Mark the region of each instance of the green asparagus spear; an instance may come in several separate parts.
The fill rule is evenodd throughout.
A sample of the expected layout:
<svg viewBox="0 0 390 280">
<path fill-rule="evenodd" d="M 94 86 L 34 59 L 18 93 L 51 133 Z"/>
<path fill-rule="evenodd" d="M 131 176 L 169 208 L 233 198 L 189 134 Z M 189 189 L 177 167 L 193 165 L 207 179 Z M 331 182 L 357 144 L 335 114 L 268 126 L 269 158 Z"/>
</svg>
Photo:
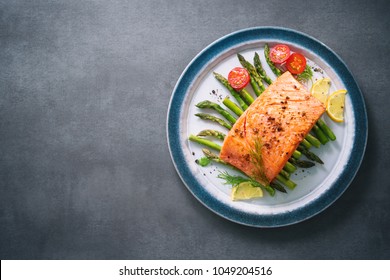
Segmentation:
<svg viewBox="0 0 390 280">
<path fill-rule="evenodd" d="M 279 174 L 287 179 L 291 178 L 290 177 L 290 173 L 289 173 L 283 169 L 282 169 Z"/>
<path fill-rule="evenodd" d="M 308 149 L 312 147 L 312 146 L 308 140 L 304 139 L 303 139 L 301 143 L 304 147 Z"/>
<path fill-rule="evenodd" d="M 314 125 L 312 129 L 313 133 L 314 132 L 318 139 L 321 143 L 321 144 L 325 145 L 329 140 L 328 138 L 322 130 L 316 125 Z"/>
<path fill-rule="evenodd" d="M 271 182 L 270 185 L 273 188 L 283 193 L 287 193 L 287 192 L 284 187 L 275 180 Z"/>
<path fill-rule="evenodd" d="M 223 104 L 238 116 L 240 116 L 244 113 L 243 112 L 239 106 L 237 105 L 227 97 L 223 100 Z"/>
<path fill-rule="evenodd" d="M 294 171 L 288 168 L 287 169 L 285 165 L 282 170 L 283 170 L 290 174 L 294 172 Z M 294 168 L 296 167 L 292 165 Z"/>
<path fill-rule="evenodd" d="M 291 174 L 292 173 L 296 171 L 296 167 L 294 165 L 287 161 L 283 169 L 287 171 L 287 172 Z"/>
<path fill-rule="evenodd" d="M 273 197 L 275 194 L 275 189 L 269 185 L 265 186 L 264 185 L 264 189 Z"/>
<path fill-rule="evenodd" d="M 220 163 L 226 165 L 227 165 L 227 163 L 221 159 L 220 160 L 219 156 L 213 153 L 209 150 L 204 148 L 205 149 L 202 149 L 203 152 L 205 156 L 209 159 L 218 163 Z"/>
<path fill-rule="evenodd" d="M 298 148 L 299 151 L 303 154 L 309 159 L 318 163 L 323 164 L 324 162 L 314 153 L 308 150 L 305 146 L 301 145 L 299 145 Z"/>
<path fill-rule="evenodd" d="M 204 167 L 209 165 L 211 161 L 210 159 L 206 157 L 201 157 L 203 158 L 197 159 L 195 161 L 196 163 L 201 166 Z"/>
<path fill-rule="evenodd" d="M 254 99 L 246 89 L 245 88 L 239 91 L 237 91 L 246 104 L 249 105 L 253 103 L 254 101 Z"/>
<path fill-rule="evenodd" d="M 309 161 L 302 160 L 298 160 L 294 158 L 290 158 L 290 162 L 294 165 L 301 168 L 309 168 L 314 166 L 315 164 L 313 162 Z"/>
<path fill-rule="evenodd" d="M 191 134 L 189 137 L 189 140 L 204 145 L 208 147 L 219 151 L 221 150 L 221 146 L 209 140 L 196 136 Z"/>
<path fill-rule="evenodd" d="M 280 76 L 282 74 L 281 70 L 277 68 L 271 60 L 269 56 L 270 54 L 270 50 L 268 44 L 265 44 L 264 52 L 266 60 L 267 63 L 276 76 Z"/>
<path fill-rule="evenodd" d="M 259 75 L 268 85 L 272 84 L 272 80 L 269 78 L 262 66 L 260 58 L 257 52 L 255 52 L 254 61 L 254 65 Z"/>
<path fill-rule="evenodd" d="M 333 132 L 322 119 L 319 119 L 317 122 L 317 124 L 320 128 L 326 135 L 331 141 L 335 141 L 336 139 L 336 137 L 334 133 Z"/>
<path fill-rule="evenodd" d="M 284 178 L 284 177 L 279 174 L 276 177 L 277 180 L 286 186 L 291 189 L 294 189 L 296 187 L 296 183 L 292 181 L 289 179 Z"/>
<path fill-rule="evenodd" d="M 261 78 L 258 74 L 255 67 L 249 62 L 240 54 L 237 54 L 237 56 L 242 66 L 248 71 L 250 75 L 251 81 L 255 81 L 253 82 L 259 86 L 256 88 L 254 88 L 255 93 L 258 97 L 265 89 L 265 88 L 262 82 Z M 255 90 L 261 90 L 259 91 L 255 92 L 257 91 Z"/>
<path fill-rule="evenodd" d="M 198 113 L 194 115 L 204 120 L 208 120 L 216 122 L 221 125 L 225 127 L 230 130 L 233 127 L 230 124 L 223 120 L 212 115 L 207 114 L 203 113 Z"/>
<path fill-rule="evenodd" d="M 197 136 L 211 136 L 217 138 L 221 140 L 225 140 L 224 139 L 226 135 L 223 133 L 219 131 L 215 130 L 207 129 L 208 130 L 203 130 L 198 133 Z"/>
<path fill-rule="evenodd" d="M 301 153 L 299 151 L 295 150 L 292 155 L 293 158 L 298 159 L 301 157 Z"/>
<path fill-rule="evenodd" d="M 319 148 L 321 146 L 321 142 L 315 137 L 309 133 L 308 133 L 305 138 L 310 144 L 317 148 Z"/>
<path fill-rule="evenodd" d="M 231 94 L 237 101 L 242 109 L 245 110 L 249 107 L 248 106 L 241 97 L 240 94 L 235 91 L 230 85 L 227 79 L 222 76 L 222 75 L 215 72 L 213 72 L 214 77 L 223 85 L 228 89 Z"/>
<path fill-rule="evenodd" d="M 222 108 L 219 104 L 212 102 L 208 100 L 206 100 L 194 105 L 197 107 L 203 109 L 207 108 L 208 109 L 212 109 L 216 111 L 229 121 L 232 125 L 233 124 L 235 123 L 237 119 L 230 114 L 229 112 Z"/>
<path fill-rule="evenodd" d="M 255 96 L 259 96 L 264 90 L 261 90 L 261 89 L 258 84 L 257 84 L 253 78 L 251 78 L 250 81 L 250 83 L 253 89 L 255 94 L 257 95 Z"/>
</svg>

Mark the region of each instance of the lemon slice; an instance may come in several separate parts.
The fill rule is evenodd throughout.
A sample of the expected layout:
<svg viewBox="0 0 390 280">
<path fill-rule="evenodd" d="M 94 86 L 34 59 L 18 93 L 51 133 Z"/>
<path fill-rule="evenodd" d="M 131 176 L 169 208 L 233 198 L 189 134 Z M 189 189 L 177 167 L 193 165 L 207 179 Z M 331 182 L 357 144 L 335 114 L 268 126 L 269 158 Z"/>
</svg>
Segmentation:
<svg viewBox="0 0 390 280">
<path fill-rule="evenodd" d="M 331 80 L 328 78 L 324 78 L 315 82 L 312 86 L 310 91 L 312 95 L 318 99 L 325 105 L 328 98 L 328 95 L 331 83 Z"/>
<path fill-rule="evenodd" d="M 343 90 L 338 90 L 332 93 L 328 98 L 326 106 L 326 110 L 329 117 L 336 122 L 343 122 L 344 120 L 344 112 L 345 100 L 345 96 L 347 92 L 345 89 L 341 89 Z"/>
<path fill-rule="evenodd" d="M 263 192 L 261 188 L 253 186 L 251 182 L 242 182 L 232 188 L 231 197 L 232 201 L 241 200 L 247 200 L 247 199 L 263 197 Z"/>
</svg>

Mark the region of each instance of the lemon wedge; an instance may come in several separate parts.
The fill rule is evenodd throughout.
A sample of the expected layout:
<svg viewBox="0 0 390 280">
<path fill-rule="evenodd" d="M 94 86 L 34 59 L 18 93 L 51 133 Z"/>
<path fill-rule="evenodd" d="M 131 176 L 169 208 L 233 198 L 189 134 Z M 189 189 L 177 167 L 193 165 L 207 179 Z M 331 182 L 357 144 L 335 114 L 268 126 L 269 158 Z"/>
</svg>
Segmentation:
<svg viewBox="0 0 390 280">
<path fill-rule="evenodd" d="M 241 200 L 245 200 L 255 198 L 263 197 L 263 192 L 261 188 L 260 187 L 256 187 L 250 182 L 242 182 L 232 188 L 231 197 L 232 201 Z"/>
<path fill-rule="evenodd" d="M 341 89 L 334 92 L 329 96 L 326 105 L 326 110 L 329 117 L 336 122 L 344 122 L 344 118 L 345 96 L 347 92 L 345 89 Z"/>
<path fill-rule="evenodd" d="M 324 78 L 315 82 L 312 86 L 310 91 L 312 95 L 318 99 L 324 104 L 326 104 L 328 98 L 329 88 L 330 90 L 331 80 L 328 78 Z"/>
</svg>

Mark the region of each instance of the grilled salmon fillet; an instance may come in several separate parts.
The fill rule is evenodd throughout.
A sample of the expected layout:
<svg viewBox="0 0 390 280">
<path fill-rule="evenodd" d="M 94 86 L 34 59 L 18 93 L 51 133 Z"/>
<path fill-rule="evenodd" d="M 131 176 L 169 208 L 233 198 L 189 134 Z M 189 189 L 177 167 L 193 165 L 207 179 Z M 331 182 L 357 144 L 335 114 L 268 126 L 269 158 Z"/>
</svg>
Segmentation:
<svg viewBox="0 0 390 280">
<path fill-rule="evenodd" d="M 224 141 L 222 147 L 220 154 L 221 159 L 241 170 L 250 177 L 265 185 L 269 184 L 279 173 L 300 143 L 325 111 L 325 106 L 318 100 L 314 97 L 287 71 L 283 74 L 258 97 L 240 117 L 229 132 Z"/>
</svg>

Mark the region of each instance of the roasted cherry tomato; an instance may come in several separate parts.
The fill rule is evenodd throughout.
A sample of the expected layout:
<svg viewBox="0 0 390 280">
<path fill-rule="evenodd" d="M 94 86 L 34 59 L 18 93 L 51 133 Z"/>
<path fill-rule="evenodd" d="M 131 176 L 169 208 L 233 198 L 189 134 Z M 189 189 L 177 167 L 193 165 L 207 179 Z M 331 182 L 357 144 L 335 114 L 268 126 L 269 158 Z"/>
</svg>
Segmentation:
<svg viewBox="0 0 390 280">
<path fill-rule="evenodd" d="M 289 58 L 290 54 L 290 50 L 288 46 L 283 44 L 279 44 L 275 46 L 270 50 L 270 58 L 272 62 L 280 64 L 284 62 Z"/>
<path fill-rule="evenodd" d="M 306 59 L 302 54 L 298 53 L 294 53 L 290 55 L 286 62 L 286 66 L 289 72 L 290 72 L 293 74 L 299 74 L 303 72 L 306 66 Z"/>
<path fill-rule="evenodd" d="M 229 83 L 234 89 L 239 90 L 240 90 L 246 87 L 250 80 L 250 76 L 248 71 L 244 68 L 240 67 L 236 67 L 231 70 L 228 75 L 228 81 Z"/>
</svg>

